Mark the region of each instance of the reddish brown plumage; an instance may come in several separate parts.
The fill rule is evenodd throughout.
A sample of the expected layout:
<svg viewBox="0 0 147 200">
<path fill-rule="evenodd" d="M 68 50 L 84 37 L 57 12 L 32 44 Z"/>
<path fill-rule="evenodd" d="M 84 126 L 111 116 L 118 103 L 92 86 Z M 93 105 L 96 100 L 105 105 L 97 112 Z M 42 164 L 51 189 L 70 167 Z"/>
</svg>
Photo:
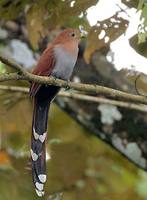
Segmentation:
<svg viewBox="0 0 147 200">
<path fill-rule="evenodd" d="M 43 76 L 48 76 L 50 75 L 52 70 L 55 65 L 55 60 L 53 52 L 53 49 L 51 45 L 49 45 L 46 50 L 45 50 L 40 58 L 36 67 L 33 71 L 32 73 L 36 75 Z M 30 95 L 31 97 L 35 96 L 41 85 L 37 83 L 33 82 L 30 89 Z"/>
<path fill-rule="evenodd" d="M 75 49 L 77 45 L 77 43 L 79 43 L 80 38 L 80 34 L 78 30 L 70 29 L 66 29 L 57 36 L 54 40 L 44 51 L 39 60 L 37 65 L 33 71 L 32 73 L 36 75 L 45 76 L 49 76 L 51 73 L 55 65 L 56 61 L 54 55 L 54 46 L 59 45 L 63 45 L 66 50 L 72 54 L 76 53 L 75 52 Z M 33 82 L 32 83 L 30 90 L 30 95 L 31 97 L 35 96 L 41 85 L 37 83 Z M 72 34 L 76 34 L 76 37 L 73 37 Z"/>
<path fill-rule="evenodd" d="M 44 194 L 43 188 L 46 180 L 45 149 L 45 139 L 47 132 L 47 128 L 48 112 L 50 105 L 50 103 L 56 95 L 60 89 L 60 87 L 54 86 L 48 86 L 37 84 L 39 83 L 32 82 L 30 89 L 30 96 L 34 98 L 34 109 L 32 127 L 31 149 L 32 165 L 32 176 L 36 191 L 39 196 L 43 196 Z M 35 68 L 32 73 L 36 75 L 45 76 L 53 75 L 56 77 L 61 74 L 61 78 L 68 80 L 70 77 L 73 69 L 77 58 L 78 52 L 78 45 L 80 38 L 80 34 L 77 30 L 71 29 L 67 29 L 60 33 L 55 39 L 46 49 L 41 56 L 36 67 Z M 66 74 L 67 72 L 67 76 L 65 76 Z"/>
</svg>

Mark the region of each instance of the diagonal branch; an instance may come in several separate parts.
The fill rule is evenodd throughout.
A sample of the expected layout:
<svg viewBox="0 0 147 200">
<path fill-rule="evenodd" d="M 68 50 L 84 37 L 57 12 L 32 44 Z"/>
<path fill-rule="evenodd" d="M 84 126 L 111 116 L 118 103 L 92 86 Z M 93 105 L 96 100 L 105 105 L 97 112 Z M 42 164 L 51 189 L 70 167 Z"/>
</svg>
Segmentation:
<svg viewBox="0 0 147 200">
<path fill-rule="evenodd" d="M 28 73 L 25 69 L 25 68 L 18 64 L 13 60 L 12 59 L 8 59 L 8 58 L 2 55 L 0 55 L 0 61 L 5 64 L 11 67 L 19 72 L 21 72 L 21 74 L 25 74 L 24 75 Z"/>
</svg>

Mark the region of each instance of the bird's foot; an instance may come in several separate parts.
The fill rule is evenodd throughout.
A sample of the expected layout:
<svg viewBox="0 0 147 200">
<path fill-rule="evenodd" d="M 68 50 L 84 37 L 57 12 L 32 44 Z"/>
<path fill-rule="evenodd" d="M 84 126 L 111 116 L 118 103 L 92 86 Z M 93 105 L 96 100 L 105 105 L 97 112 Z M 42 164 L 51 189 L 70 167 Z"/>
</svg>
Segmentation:
<svg viewBox="0 0 147 200">
<path fill-rule="evenodd" d="M 67 80 L 67 86 L 65 87 L 65 91 L 71 90 L 70 89 L 70 85 L 69 87 L 70 80 Z"/>
</svg>

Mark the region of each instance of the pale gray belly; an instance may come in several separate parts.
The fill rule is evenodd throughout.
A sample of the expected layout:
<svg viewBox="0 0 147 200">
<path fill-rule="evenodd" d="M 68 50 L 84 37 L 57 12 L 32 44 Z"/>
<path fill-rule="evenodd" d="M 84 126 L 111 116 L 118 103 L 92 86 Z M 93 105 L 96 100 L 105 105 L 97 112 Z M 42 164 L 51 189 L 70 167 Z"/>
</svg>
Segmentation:
<svg viewBox="0 0 147 200">
<path fill-rule="evenodd" d="M 55 48 L 54 50 L 56 61 L 55 67 L 54 68 L 51 74 L 51 75 L 56 77 L 59 78 L 66 80 L 69 80 L 72 74 L 77 58 L 78 50 L 76 55 L 72 55 L 68 52 L 67 52 L 61 48 L 57 47 L 59 48 Z"/>
</svg>

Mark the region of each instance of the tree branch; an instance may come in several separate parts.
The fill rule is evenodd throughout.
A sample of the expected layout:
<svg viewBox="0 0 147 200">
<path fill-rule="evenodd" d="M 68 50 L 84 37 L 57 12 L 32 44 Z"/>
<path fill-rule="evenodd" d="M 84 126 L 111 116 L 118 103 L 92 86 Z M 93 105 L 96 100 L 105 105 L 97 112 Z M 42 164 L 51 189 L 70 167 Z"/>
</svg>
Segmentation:
<svg viewBox="0 0 147 200">
<path fill-rule="evenodd" d="M 106 104 L 112 105 L 125 108 L 139 111 L 147 113 L 147 106 L 142 104 L 135 104 L 128 102 L 118 101 L 104 98 L 100 97 L 97 97 L 91 96 L 75 93 L 64 92 L 60 92 L 59 95 L 59 96 L 64 97 L 72 98 L 73 99 L 80 100 L 84 101 L 97 103 Z"/>
<path fill-rule="evenodd" d="M 12 86 L 6 85 L 0 85 L 0 90 L 8 91 L 12 92 L 16 92 L 27 93 L 28 95 L 29 89 L 30 88 L 26 87 Z"/>
<path fill-rule="evenodd" d="M 124 92 L 110 88 L 97 85 L 87 84 L 78 83 L 70 82 L 59 79 L 53 78 L 55 77 L 50 77 L 40 76 L 34 75 L 26 71 L 21 65 L 15 64 L 15 62 L 8 59 L 1 55 L 0 56 L 0 60 L 5 64 L 6 64 L 11 67 L 18 70 L 22 75 L 17 74 L 19 73 L 3 74 L 0 77 L 0 82 L 2 82 L 10 80 L 24 80 L 33 81 L 37 82 L 41 84 L 53 85 L 65 88 L 70 88 L 83 92 L 88 93 L 92 93 L 99 94 L 108 95 L 112 97 L 119 98 L 130 101 L 145 104 L 147 104 L 147 98 L 139 95 L 135 95 Z"/>
<path fill-rule="evenodd" d="M 20 75 L 17 73 L 5 73 L 1 75 L 0 76 L 0 82 L 8 81 L 13 80 L 27 80 L 25 76 L 21 75 Z"/>
<path fill-rule="evenodd" d="M 58 94 L 58 96 L 63 97 L 65 97 L 82 101 L 84 101 L 96 103 L 107 104 L 116 106 L 125 108 L 139 111 L 147 113 L 147 106 L 142 104 L 132 104 L 134 103 L 120 101 L 112 100 L 100 97 L 91 96 L 77 93 L 73 93 L 62 91 L 61 90 Z M 28 93 L 30 88 L 26 87 L 10 86 L 8 85 L 0 85 L 0 90 L 15 92 Z"/>
<path fill-rule="evenodd" d="M 1 62 L 7 65 L 20 72 L 22 72 L 20 73 L 26 75 L 24 74 L 28 74 L 28 73 L 25 69 L 25 68 L 18 64 L 13 60 L 11 58 L 11 60 L 6 57 L 2 55 L 0 55 L 0 58 Z"/>
</svg>

